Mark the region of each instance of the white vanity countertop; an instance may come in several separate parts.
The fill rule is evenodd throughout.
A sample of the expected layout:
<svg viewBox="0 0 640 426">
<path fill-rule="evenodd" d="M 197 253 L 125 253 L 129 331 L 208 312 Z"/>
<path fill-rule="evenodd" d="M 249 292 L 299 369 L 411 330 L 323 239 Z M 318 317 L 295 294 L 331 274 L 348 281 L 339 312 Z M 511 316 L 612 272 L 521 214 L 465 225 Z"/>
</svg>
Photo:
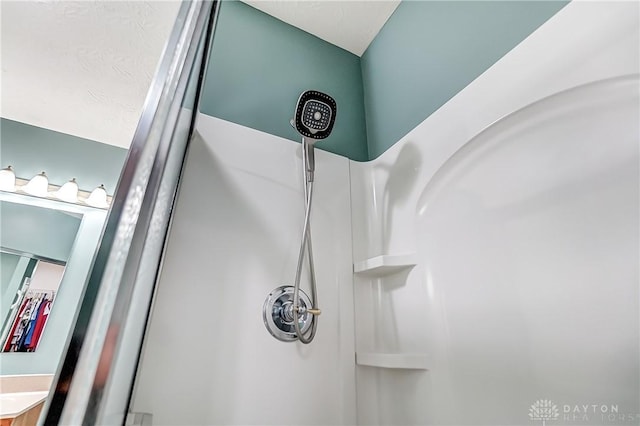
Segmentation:
<svg viewBox="0 0 640 426">
<path fill-rule="evenodd" d="M 10 418 L 14 418 L 34 407 L 47 398 L 49 391 L 36 391 L 34 392 L 26 392 L 4 393 L 0 393 L 0 419 Z"/>
</svg>

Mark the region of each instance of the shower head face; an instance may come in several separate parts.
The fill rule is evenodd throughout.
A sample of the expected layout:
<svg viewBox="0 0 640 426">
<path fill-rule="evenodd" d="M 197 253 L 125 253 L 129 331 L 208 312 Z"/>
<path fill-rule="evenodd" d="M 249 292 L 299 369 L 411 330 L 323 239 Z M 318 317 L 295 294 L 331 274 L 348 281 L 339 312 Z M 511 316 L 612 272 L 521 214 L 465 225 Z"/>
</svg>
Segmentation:
<svg viewBox="0 0 640 426">
<path fill-rule="evenodd" d="M 328 95 L 318 91 L 310 90 L 302 93 L 299 98 L 296 108 L 294 121 L 296 130 L 302 135 L 308 138 L 317 139 L 323 139 L 329 136 L 333 128 L 335 120 L 337 108 L 335 100 Z"/>
</svg>

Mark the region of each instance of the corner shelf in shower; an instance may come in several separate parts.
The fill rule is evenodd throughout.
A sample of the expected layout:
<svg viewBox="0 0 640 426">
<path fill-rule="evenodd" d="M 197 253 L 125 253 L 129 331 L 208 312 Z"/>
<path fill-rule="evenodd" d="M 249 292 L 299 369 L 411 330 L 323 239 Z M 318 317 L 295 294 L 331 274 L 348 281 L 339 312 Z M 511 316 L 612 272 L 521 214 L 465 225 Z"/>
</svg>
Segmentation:
<svg viewBox="0 0 640 426">
<path fill-rule="evenodd" d="M 428 370 L 428 357 L 426 354 L 418 353 L 366 353 L 356 352 L 356 363 L 357 365 L 381 368 L 392 369 L 419 370 Z"/>
<path fill-rule="evenodd" d="M 417 263 L 417 256 L 414 252 L 409 254 L 395 255 L 383 255 L 367 259 L 366 260 L 354 263 L 353 267 L 354 273 L 371 276 L 383 276 L 392 274 L 404 270 L 413 268 Z"/>
</svg>

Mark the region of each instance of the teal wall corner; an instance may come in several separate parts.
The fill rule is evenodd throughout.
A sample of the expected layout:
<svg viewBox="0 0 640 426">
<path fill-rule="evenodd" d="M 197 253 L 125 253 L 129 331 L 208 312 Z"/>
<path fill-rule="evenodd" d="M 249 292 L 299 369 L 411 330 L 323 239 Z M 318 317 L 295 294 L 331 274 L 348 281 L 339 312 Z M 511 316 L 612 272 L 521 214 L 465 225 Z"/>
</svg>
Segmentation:
<svg viewBox="0 0 640 426">
<path fill-rule="evenodd" d="M 0 168 L 12 165 L 18 177 L 28 179 L 45 170 L 50 182 L 60 186 L 75 176 L 82 190 L 90 191 L 103 183 L 109 194 L 113 194 L 128 152 L 126 149 L 14 121 L 2 118 L 0 122 Z"/>
<path fill-rule="evenodd" d="M 364 161 L 368 159 L 364 107 L 364 97 L 359 57 L 247 5 L 236 1 L 222 1 L 200 104 L 200 112 L 291 140 L 300 141 L 300 135 L 289 125 L 299 94 L 306 90 L 313 89 L 330 94 L 338 104 L 336 120 L 332 134 L 326 139 L 318 143 L 317 147 L 358 161 Z"/>
<path fill-rule="evenodd" d="M 403 1 L 398 7 L 361 58 L 369 159 L 375 159 L 465 87 L 567 4 L 569 1 Z"/>
</svg>

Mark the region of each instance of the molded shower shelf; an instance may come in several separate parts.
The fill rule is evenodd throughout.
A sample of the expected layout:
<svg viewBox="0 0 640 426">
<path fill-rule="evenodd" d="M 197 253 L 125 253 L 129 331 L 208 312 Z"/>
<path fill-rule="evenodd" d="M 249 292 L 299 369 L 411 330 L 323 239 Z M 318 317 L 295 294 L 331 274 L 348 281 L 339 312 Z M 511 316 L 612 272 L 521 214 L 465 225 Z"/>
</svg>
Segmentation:
<svg viewBox="0 0 640 426">
<path fill-rule="evenodd" d="M 417 262 L 417 256 L 414 252 L 410 254 L 396 255 L 384 255 L 370 258 L 360 262 L 354 263 L 354 273 L 375 276 L 383 276 L 398 272 L 405 269 L 409 269 L 415 266 Z"/>
<path fill-rule="evenodd" d="M 356 365 L 393 369 L 428 370 L 428 355 L 419 353 L 407 354 L 381 353 L 356 353 Z"/>
</svg>

